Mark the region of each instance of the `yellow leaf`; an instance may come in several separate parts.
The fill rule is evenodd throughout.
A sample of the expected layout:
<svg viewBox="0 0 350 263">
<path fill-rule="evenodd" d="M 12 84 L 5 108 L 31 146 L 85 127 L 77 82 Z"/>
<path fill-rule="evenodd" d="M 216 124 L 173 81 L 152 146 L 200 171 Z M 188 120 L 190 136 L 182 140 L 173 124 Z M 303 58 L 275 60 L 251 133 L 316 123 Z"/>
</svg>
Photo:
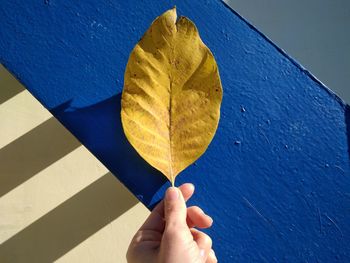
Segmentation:
<svg viewBox="0 0 350 263">
<path fill-rule="evenodd" d="M 220 107 L 222 99 L 222 88 L 216 62 L 211 52 L 202 41 L 194 23 L 184 16 L 177 20 L 176 10 L 174 7 L 155 19 L 152 24 L 130 54 L 125 73 L 121 115 L 123 128 L 127 138 L 131 144 L 136 150 L 147 162 L 160 171 L 174 184 L 175 177 L 204 153 L 214 135 L 217 128 L 220 115 Z"/>
</svg>

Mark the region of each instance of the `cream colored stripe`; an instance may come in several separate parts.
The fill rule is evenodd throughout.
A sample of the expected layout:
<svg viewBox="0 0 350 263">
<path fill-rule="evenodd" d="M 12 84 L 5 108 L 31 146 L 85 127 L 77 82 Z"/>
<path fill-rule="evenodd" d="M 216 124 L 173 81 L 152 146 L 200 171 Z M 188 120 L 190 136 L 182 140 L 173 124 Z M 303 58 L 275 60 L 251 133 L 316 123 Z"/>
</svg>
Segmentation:
<svg viewBox="0 0 350 263">
<path fill-rule="evenodd" d="M 45 169 L 0 198 L 0 243 L 3 242 L 66 200 L 108 172 L 108 170 L 89 152 L 82 146 L 80 147 Z"/>
<path fill-rule="evenodd" d="M 0 149 L 37 126 L 48 119 L 52 116 L 27 90 L 24 90 L 10 99 L 9 99 L 0 105 L 0 133 L 1 137 L 0 142 Z M 1 87 L 2 89 L 11 87 Z"/>
<path fill-rule="evenodd" d="M 93 263 L 97 262 L 110 263 L 126 263 L 126 252 L 129 244 L 133 236 L 142 223 L 143 223 L 149 214 L 149 211 L 140 202 L 137 205 L 131 208 L 126 212 L 94 234 L 64 255 L 55 262 L 64 263 L 78 262 Z M 112 206 L 111 209 L 117 209 L 119 203 L 115 201 L 114 208 Z"/>
</svg>

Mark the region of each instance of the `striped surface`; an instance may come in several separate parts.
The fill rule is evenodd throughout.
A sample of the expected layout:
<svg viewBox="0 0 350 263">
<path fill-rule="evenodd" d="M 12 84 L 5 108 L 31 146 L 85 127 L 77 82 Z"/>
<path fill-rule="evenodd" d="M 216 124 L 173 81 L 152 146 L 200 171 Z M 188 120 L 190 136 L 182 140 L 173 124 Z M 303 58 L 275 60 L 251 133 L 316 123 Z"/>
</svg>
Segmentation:
<svg viewBox="0 0 350 263">
<path fill-rule="evenodd" d="M 29 262 L 100 262 L 125 262 L 126 249 L 130 239 L 148 213 L 147 209 L 135 199 L 129 191 L 82 145 L 26 90 L 0 65 L 0 135 L 0 263 Z"/>
</svg>

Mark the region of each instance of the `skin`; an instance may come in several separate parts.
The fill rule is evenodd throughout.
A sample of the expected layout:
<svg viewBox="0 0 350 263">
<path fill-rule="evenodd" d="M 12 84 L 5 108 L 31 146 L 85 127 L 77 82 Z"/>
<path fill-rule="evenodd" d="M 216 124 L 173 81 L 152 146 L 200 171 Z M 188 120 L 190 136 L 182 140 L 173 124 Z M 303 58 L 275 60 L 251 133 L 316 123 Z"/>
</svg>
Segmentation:
<svg viewBox="0 0 350 263">
<path fill-rule="evenodd" d="M 212 248 L 212 241 L 209 236 L 196 228 L 210 228 L 213 222 L 212 218 L 204 213 L 200 208 L 196 206 L 186 207 L 186 201 L 191 198 L 194 192 L 194 185 L 186 183 L 180 186 L 179 188 L 173 187 L 168 188 L 164 200 L 159 203 L 153 210 L 150 215 L 132 239 L 127 254 L 127 263 L 214 263 L 218 261 Z"/>
</svg>

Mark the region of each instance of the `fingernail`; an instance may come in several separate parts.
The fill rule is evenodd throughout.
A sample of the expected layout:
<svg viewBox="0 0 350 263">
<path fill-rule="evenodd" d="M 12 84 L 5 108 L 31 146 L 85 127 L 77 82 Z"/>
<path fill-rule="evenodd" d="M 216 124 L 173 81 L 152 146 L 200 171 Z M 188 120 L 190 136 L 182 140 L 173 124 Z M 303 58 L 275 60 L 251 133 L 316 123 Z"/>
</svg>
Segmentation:
<svg viewBox="0 0 350 263">
<path fill-rule="evenodd" d="M 202 249 L 200 251 L 200 256 L 203 257 L 205 256 L 205 251 L 206 250 Z"/>
<path fill-rule="evenodd" d="M 166 193 L 166 199 L 169 201 L 173 201 L 179 198 L 179 193 L 178 189 L 174 187 L 170 187 L 170 189 L 169 187 Z"/>
</svg>

